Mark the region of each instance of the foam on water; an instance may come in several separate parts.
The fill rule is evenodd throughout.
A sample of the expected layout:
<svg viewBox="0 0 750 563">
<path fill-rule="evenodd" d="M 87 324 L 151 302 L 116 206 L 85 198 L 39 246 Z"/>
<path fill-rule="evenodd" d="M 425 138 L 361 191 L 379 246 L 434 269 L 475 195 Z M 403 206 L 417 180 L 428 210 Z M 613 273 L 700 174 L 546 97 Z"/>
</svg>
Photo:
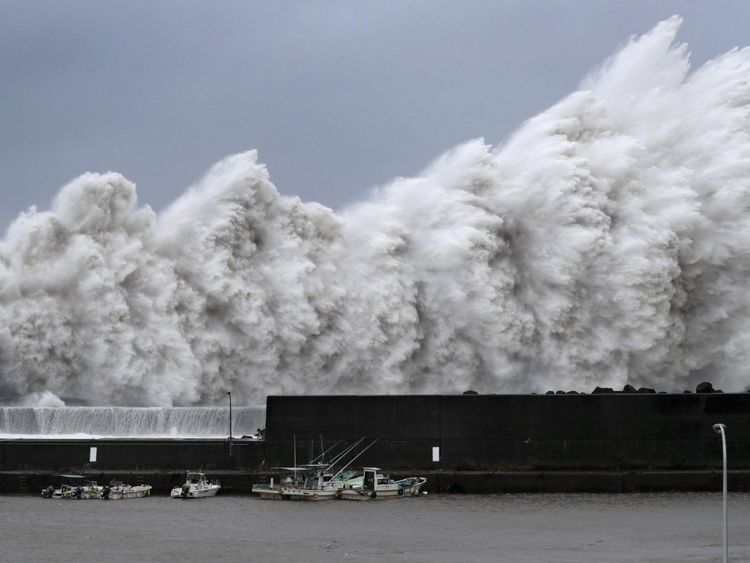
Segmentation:
<svg viewBox="0 0 750 563">
<path fill-rule="evenodd" d="M 272 393 L 378 393 L 479 391 L 508 392 L 632 385 L 679 391 L 707 378 L 730 392 L 744 389 L 750 350 L 750 137 L 750 50 L 732 50 L 690 73 L 688 47 L 674 42 L 681 21 L 676 16 L 628 43 L 574 93 L 526 123 L 502 146 L 492 147 L 475 139 L 440 157 L 418 177 L 395 180 L 361 204 L 337 214 L 320 205 L 280 196 L 254 151 L 227 157 L 160 216 L 137 204 L 135 186 L 117 173 L 85 174 L 63 188 L 50 211 L 29 210 L 17 218 L 0 244 L 0 395 L 16 397 L 76 397 L 89 404 L 158 405 L 222 404 L 227 390 L 249 405 Z"/>
</svg>

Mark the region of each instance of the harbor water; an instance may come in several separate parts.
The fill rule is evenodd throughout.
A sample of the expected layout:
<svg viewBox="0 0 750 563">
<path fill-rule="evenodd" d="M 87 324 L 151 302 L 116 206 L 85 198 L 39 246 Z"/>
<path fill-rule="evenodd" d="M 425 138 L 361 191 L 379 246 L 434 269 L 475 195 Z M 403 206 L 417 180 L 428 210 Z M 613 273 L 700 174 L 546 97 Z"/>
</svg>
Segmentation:
<svg viewBox="0 0 750 563">
<path fill-rule="evenodd" d="M 318 561 L 480 562 L 491 561 L 528 562 L 691 562 L 722 561 L 722 501 L 720 493 L 606 495 L 579 494 L 473 495 L 431 495 L 410 499 L 354 503 L 339 501 L 304 503 L 262 500 L 252 497 L 224 496 L 188 502 L 159 496 L 127 501 L 66 501 L 14 495 L 0 497 L 0 561 L 35 562 L 67 561 L 116 563 L 130 561 L 257 561 L 261 562 Z M 729 498 L 730 561 L 750 561 L 750 494 L 734 493 Z"/>
</svg>

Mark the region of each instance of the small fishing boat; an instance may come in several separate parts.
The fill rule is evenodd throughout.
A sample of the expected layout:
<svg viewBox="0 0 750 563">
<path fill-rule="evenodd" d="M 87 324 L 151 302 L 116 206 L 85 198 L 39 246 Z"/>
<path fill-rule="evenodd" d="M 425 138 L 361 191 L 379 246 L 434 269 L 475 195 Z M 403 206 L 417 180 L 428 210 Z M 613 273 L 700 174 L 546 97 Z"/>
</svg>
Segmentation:
<svg viewBox="0 0 750 563">
<path fill-rule="evenodd" d="M 343 488 L 345 481 L 357 475 L 354 471 L 342 471 L 335 473 L 330 472 L 330 465 L 324 464 L 309 464 L 302 467 L 304 472 L 301 480 L 283 486 L 281 490 L 281 497 L 286 500 L 298 500 L 315 501 L 336 499 Z"/>
<path fill-rule="evenodd" d="M 281 499 L 281 492 L 283 485 L 275 481 L 275 477 L 271 477 L 269 483 L 253 483 L 251 489 L 251 493 L 254 494 L 263 499 L 272 499 L 277 500 Z"/>
<path fill-rule="evenodd" d="M 197 471 L 188 471 L 186 481 L 183 485 L 173 488 L 170 494 L 171 498 L 181 498 L 185 499 L 196 498 L 202 498 L 215 496 L 220 488 L 220 484 L 215 480 L 209 482 L 204 473 Z"/>
<path fill-rule="evenodd" d="M 147 497 L 151 495 L 152 486 L 144 484 L 132 486 L 128 484 L 125 484 L 120 481 L 113 480 L 109 485 L 103 487 L 101 498 L 105 500 L 118 500 Z"/>
<path fill-rule="evenodd" d="M 253 485 L 252 492 L 262 498 L 273 499 L 315 501 L 337 499 L 344 486 L 345 482 L 357 474 L 353 471 L 347 471 L 348 466 L 374 444 L 376 440 L 358 451 L 365 438 L 360 439 L 352 445 L 346 446 L 329 461 L 325 462 L 325 457 L 342 444 L 341 440 L 324 452 L 321 435 L 321 454 L 307 464 L 297 465 L 296 460 L 296 435 L 294 441 L 294 467 L 280 467 L 274 468 L 280 472 L 281 476 L 277 484 L 271 479 L 270 483 L 262 483 Z M 346 457 L 355 455 L 347 464 Z M 336 469 L 343 464 L 342 468 Z"/>
<path fill-rule="evenodd" d="M 278 472 L 275 476 L 270 477 L 270 481 L 266 483 L 254 483 L 251 488 L 251 492 L 263 499 L 267 499 L 282 500 L 282 491 L 303 486 L 304 480 L 302 476 L 304 471 L 302 467 L 294 467 L 275 467 L 274 470 Z"/>
<path fill-rule="evenodd" d="M 96 481 L 89 480 L 83 475 L 64 474 L 57 477 L 60 479 L 60 485 L 57 489 L 51 485 L 44 489 L 41 494 L 43 498 L 64 499 L 77 499 L 81 500 L 96 499 L 100 498 L 103 487 L 99 486 Z"/>
<path fill-rule="evenodd" d="M 427 479 L 423 477 L 411 477 L 394 481 L 387 475 L 380 473 L 381 469 L 376 467 L 364 467 L 363 476 L 355 479 L 347 480 L 339 495 L 342 500 L 368 500 L 394 498 L 419 495 Z"/>
<path fill-rule="evenodd" d="M 269 483 L 255 483 L 251 489 L 252 493 L 264 499 L 303 500 L 327 500 L 336 498 L 339 491 L 343 488 L 345 479 L 352 477 L 356 474 L 351 471 L 345 471 L 339 474 L 335 474 L 330 471 L 331 464 L 306 464 L 293 467 L 280 467 L 276 468 L 281 476 L 278 480 L 272 477 Z"/>
</svg>

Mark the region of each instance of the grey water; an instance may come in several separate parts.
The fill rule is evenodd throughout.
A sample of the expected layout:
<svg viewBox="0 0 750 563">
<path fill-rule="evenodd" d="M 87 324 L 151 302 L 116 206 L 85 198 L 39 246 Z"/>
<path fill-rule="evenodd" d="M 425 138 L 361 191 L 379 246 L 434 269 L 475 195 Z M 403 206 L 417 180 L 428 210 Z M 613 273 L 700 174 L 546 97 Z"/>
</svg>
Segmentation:
<svg viewBox="0 0 750 563">
<path fill-rule="evenodd" d="M 693 562 L 722 561 L 722 501 L 720 493 L 608 495 L 583 494 L 471 495 L 431 495 L 419 498 L 356 503 L 340 501 L 301 503 L 262 500 L 252 497 L 226 496 L 189 501 L 158 497 L 120 501 L 80 501 L 48 500 L 27 496 L 0 496 L 0 561 L 27 562 L 76 561 L 80 562 L 171 561 L 189 562 L 219 561 L 292 562 L 381 561 L 434 563 L 503 561 L 516 562 Z M 730 561 L 750 561 L 750 494 L 733 493 L 729 497 Z"/>
</svg>

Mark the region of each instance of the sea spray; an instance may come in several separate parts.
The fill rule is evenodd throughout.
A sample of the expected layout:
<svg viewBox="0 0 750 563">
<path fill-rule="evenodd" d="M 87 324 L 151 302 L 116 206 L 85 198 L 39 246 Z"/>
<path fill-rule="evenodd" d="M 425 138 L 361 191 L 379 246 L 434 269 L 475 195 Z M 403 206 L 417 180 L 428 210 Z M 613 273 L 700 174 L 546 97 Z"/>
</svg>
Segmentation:
<svg viewBox="0 0 750 563">
<path fill-rule="evenodd" d="M 98 436 L 132 438 L 169 437 L 224 437 L 228 436 L 229 411 L 227 407 L 192 407 L 170 408 L 153 407 L 145 408 L 121 407 L 0 407 L 0 438 L 67 436 L 65 437 L 87 437 Z M 239 407 L 232 410 L 233 433 L 234 437 L 255 435 L 257 430 L 265 426 L 265 407 Z"/>
<path fill-rule="evenodd" d="M 62 189 L 50 211 L 28 210 L 15 221 L 0 244 L 0 395 L 50 404 L 60 397 L 96 404 L 160 406 L 222 404 L 229 389 L 239 402 L 258 403 L 271 393 L 341 393 L 510 392 L 634 385 L 679 391 L 707 378 L 730 392 L 745 389 L 750 348 L 750 298 L 746 288 L 750 270 L 750 50 L 731 50 L 690 74 L 687 46 L 674 43 L 681 19 L 674 17 L 628 43 L 566 99 L 525 123 L 503 146 L 494 148 L 474 139 L 441 156 L 417 178 L 396 179 L 365 202 L 336 214 L 323 206 L 280 195 L 254 151 L 227 157 L 160 216 L 137 204 L 135 186 L 118 174 L 85 174 Z"/>
</svg>

